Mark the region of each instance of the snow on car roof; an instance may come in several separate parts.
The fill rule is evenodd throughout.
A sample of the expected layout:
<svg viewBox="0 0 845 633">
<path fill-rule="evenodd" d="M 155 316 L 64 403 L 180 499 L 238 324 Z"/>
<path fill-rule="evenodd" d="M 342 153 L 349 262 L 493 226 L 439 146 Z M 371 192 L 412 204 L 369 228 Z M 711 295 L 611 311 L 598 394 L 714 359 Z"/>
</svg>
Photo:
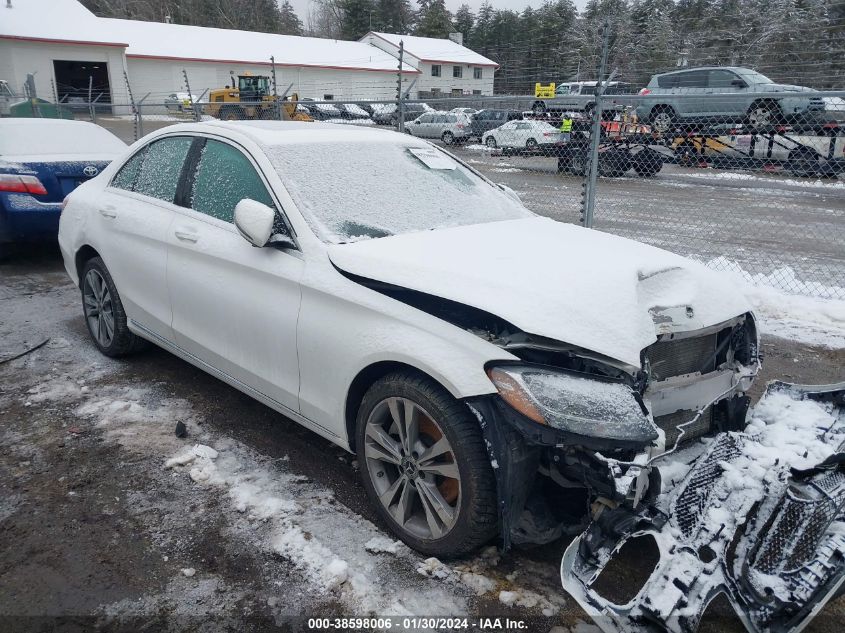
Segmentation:
<svg viewBox="0 0 845 633">
<path fill-rule="evenodd" d="M 198 124 L 186 124 L 184 128 L 200 129 L 208 126 L 233 130 L 245 134 L 261 145 L 270 146 L 299 143 L 360 142 L 412 142 L 426 148 L 427 142 L 408 135 L 388 130 L 377 129 L 348 125 L 341 125 L 330 123 L 286 121 L 248 121 L 226 122 L 215 121 Z"/>
<path fill-rule="evenodd" d="M 423 61 L 434 62 L 444 62 L 448 63 L 455 62 L 480 66 L 489 66 L 498 68 L 498 64 L 466 47 L 448 39 L 433 38 L 377 32 L 371 31 L 361 39 L 363 41 L 372 36 L 384 40 L 397 47 L 402 41 L 405 52 Z"/>
<path fill-rule="evenodd" d="M 58 155 L 63 160 L 71 160 L 78 156 L 80 160 L 95 156 L 109 160 L 126 150 L 126 144 L 110 132 L 99 126 L 88 122 L 57 119 L 27 118 L 0 119 L 0 156 L 12 157 L 21 162 L 32 162 L 39 159 L 55 160 Z"/>
</svg>

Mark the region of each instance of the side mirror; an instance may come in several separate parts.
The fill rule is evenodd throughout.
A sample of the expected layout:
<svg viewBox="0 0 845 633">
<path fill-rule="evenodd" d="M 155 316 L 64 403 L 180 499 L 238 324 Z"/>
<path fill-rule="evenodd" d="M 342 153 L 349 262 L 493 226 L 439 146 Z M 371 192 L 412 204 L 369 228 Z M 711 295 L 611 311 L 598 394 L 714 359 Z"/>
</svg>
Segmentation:
<svg viewBox="0 0 845 633">
<path fill-rule="evenodd" d="M 259 247 L 265 246 L 271 237 L 275 216 L 275 211 L 266 205 L 251 199 L 242 199 L 236 206 L 234 214 L 234 224 L 241 235 L 254 246 Z"/>
</svg>

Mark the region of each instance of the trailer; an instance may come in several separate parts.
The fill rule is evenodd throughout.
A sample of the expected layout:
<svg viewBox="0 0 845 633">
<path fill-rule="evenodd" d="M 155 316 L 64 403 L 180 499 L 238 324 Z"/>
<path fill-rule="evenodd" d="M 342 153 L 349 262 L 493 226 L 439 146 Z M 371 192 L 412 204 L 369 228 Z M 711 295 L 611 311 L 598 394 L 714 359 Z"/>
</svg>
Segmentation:
<svg viewBox="0 0 845 633">
<path fill-rule="evenodd" d="M 781 171 L 800 177 L 835 177 L 845 172 L 845 128 L 837 122 L 815 124 L 778 126 L 768 130 L 747 129 L 742 126 L 712 126 L 666 137 L 666 143 L 673 151 L 674 161 L 680 164 L 707 166 L 718 168 Z"/>
</svg>

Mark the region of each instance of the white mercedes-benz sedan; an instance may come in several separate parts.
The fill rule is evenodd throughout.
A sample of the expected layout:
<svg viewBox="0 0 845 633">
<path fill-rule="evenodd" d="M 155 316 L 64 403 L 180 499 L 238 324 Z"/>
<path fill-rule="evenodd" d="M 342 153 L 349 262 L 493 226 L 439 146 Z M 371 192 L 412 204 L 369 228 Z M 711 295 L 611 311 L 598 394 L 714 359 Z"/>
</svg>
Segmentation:
<svg viewBox="0 0 845 633">
<path fill-rule="evenodd" d="M 649 459 L 705 435 L 743 427 L 749 400 L 744 395 L 759 367 L 756 326 L 747 301 L 718 275 L 687 259 L 632 241 L 533 215 L 510 189 L 493 183 L 449 153 L 421 139 L 394 132 L 309 123 L 219 122 L 168 126 L 136 142 L 125 155 L 70 195 L 61 217 L 59 240 L 67 272 L 80 289 L 84 316 L 94 344 L 107 356 L 125 355 L 153 342 L 358 455 L 364 487 L 386 522 L 412 548 L 438 556 L 462 555 L 498 536 L 504 542 L 549 542 L 590 511 L 659 493 L 660 481 L 645 467 Z"/>
</svg>

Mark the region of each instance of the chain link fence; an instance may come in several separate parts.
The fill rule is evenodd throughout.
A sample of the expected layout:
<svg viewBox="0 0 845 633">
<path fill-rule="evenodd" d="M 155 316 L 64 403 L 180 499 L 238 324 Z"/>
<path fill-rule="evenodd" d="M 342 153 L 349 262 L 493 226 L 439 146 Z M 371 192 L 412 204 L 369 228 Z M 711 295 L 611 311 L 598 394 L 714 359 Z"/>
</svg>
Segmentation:
<svg viewBox="0 0 845 633">
<path fill-rule="evenodd" d="M 683 69 L 655 76 L 644 89 L 607 78 L 604 82 L 584 81 L 537 87 L 534 95 L 498 96 L 428 94 L 426 99 L 316 100 L 301 98 L 285 89 L 254 98 L 221 99 L 219 91 L 192 93 L 186 72 L 184 92 L 136 94 L 126 104 L 79 100 L 55 104 L 34 100 L 15 116 L 59 116 L 96 122 L 129 143 L 157 129 L 177 123 L 222 120 L 299 120 L 397 130 L 438 143 L 492 180 L 512 188 L 533 212 L 627 237 L 700 260 L 712 268 L 734 272 L 753 283 L 820 298 L 845 299 L 845 93 L 809 91 L 777 84 L 742 68 Z"/>
</svg>

